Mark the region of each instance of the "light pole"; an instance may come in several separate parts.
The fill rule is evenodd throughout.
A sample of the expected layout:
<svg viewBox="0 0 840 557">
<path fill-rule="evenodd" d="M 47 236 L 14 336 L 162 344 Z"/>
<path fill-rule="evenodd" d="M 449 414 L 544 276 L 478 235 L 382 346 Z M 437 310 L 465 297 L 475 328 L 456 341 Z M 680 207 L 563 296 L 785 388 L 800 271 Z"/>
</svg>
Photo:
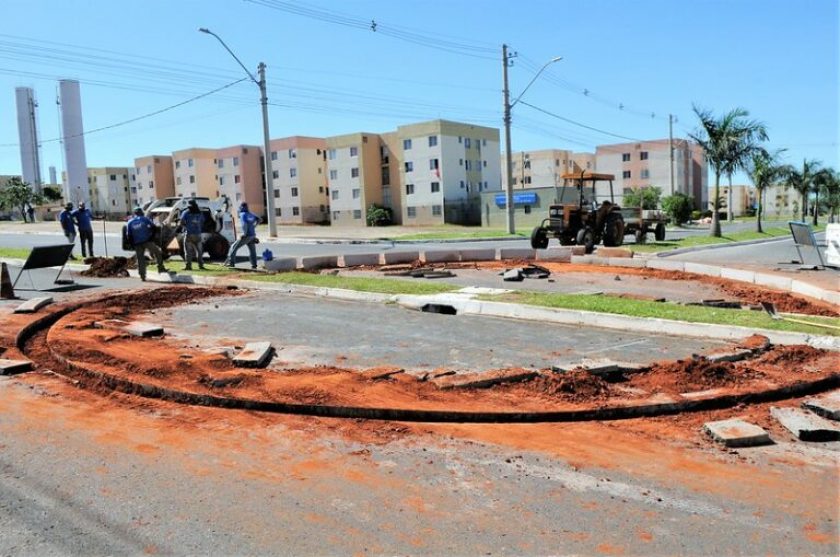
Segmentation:
<svg viewBox="0 0 840 557">
<path fill-rule="evenodd" d="M 507 50 L 507 44 L 502 46 L 503 70 L 503 92 L 504 112 L 505 138 L 506 190 L 507 229 L 509 234 L 515 234 L 515 231 L 512 179 L 513 179 L 510 129 L 511 123 L 511 110 L 520 100 L 525 93 L 547 67 L 552 64 L 562 60 L 562 56 L 553 58 L 543 65 L 516 99 L 511 103 L 509 99 L 508 74 L 509 56 Z"/>
<path fill-rule="evenodd" d="M 199 31 L 214 36 L 244 70 L 249 77 L 260 89 L 264 140 L 264 171 L 267 220 L 269 228 L 269 234 L 272 238 L 277 236 L 277 231 L 274 204 L 273 172 L 272 172 L 267 101 L 265 70 L 266 66 L 263 62 L 259 63 L 258 68 L 259 80 L 253 75 L 219 36 L 206 28 L 200 28 Z"/>
</svg>

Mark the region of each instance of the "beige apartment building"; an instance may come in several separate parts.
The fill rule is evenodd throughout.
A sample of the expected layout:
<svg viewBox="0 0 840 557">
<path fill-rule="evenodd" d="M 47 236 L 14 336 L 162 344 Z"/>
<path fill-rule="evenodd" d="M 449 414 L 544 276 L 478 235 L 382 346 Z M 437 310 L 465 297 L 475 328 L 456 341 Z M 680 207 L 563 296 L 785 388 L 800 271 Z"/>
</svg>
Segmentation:
<svg viewBox="0 0 840 557">
<path fill-rule="evenodd" d="M 526 151 L 512 153 L 512 183 L 514 189 L 549 187 L 562 186 L 562 175 L 569 172 L 594 171 L 595 167 L 595 155 L 591 153 L 575 153 L 569 150 L 551 149 L 546 150 Z M 507 183 L 505 154 L 502 152 L 501 161 L 502 189 L 506 188 Z"/>
<path fill-rule="evenodd" d="M 174 195 L 188 198 L 193 196 L 215 198 L 219 195 L 216 176 L 216 149 L 200 148 L 190 148 L 172 153 L 174 179 Z"/>
<path fill-rule="evenodd" d="M 326 138 L 330 217 L 332 225 L 341 226 L 366 226 L 366 211 L 370 204 L 383 204 L 382 163 L 382 140 L 379 134 L 366 132 L 360 132 Z"/>
<path fill-rule="evenodd" d="M 301 224 L 330 222 L 329 187 L 327 169 L 327 141 L 322 138 L 295 136 L 271 141 L 272 188 L 275 202 L 275 214 L 280 224 Z"/>
<path fill-rule="evenodd" d="M 230 199 L 235 210 L 243 202 L 248 203 L 250 212 L 261 216 L 265 214 L 265 199 L 263 185 L 262 171 L 261 150 L 259 146 L 238 145 L 219 149 L 215 151 L 216 181 L 215 195 L 208 195 L 212 198 L 224 195 Z"/>
<path fill-rule="evenodd" d="M 175 188 L 172 157 L 163 155 L 151 155 L 143 157 L 136 158 L 134 162 L 135 170 L 135 185 L 132 190 L 132 200 L 136 205 L 141 206 L 152 201 L 175 196 Z"/>
<path fill-rule="evenodd" d="M 135 188 L 135 168 L 121 167 L 99 167 L 87 169 L 91 211 L 98 215 L 103 215 L 107 218 L 123 218 L 130 214 L 134 204 L 131 194 L 132 188 Z"/>
</svg>

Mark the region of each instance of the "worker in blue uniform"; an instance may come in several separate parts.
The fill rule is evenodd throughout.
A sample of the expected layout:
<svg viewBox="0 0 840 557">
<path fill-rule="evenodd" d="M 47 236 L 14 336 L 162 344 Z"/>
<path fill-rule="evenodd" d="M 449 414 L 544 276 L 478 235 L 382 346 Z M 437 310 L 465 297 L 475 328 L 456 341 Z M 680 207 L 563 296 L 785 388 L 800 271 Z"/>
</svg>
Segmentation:
<svg viewBox="0 0 840 557">
<path fill-rule="evenodd" d="M 237 252 L 243 245 L 248 247 L 251 266 L 252 270 L 257 268 L 257 260 L 256 245 L 258 242 L 256 235 L 256 227 L 260 222 L 260 218 L 249 211 L 247 203 L 243 202 L 239 208 L 239 215 L 241 230 L 240 236 L 230 248 L 225 264 L 227 267 L 235 267 L 236 257 Z"/>
<path fill-rule="evenodd" d="M 143 214 L 142 208 L 138 207 L 134 209 L 134 217 L 129 220 L 126 225 L 126 236 L 129 243 L 135 251 L 137 260 L 139 274 L 142 281 L 146 281 L 146 265 L 145 252 L 148 251 L 155 259 L 157 264 L 158 272 L 163 273 L 168 272 L 163 263 L 163 255 L 158 245 L 154 242 L 155 226 L 151 220 Z"/>
</svg>

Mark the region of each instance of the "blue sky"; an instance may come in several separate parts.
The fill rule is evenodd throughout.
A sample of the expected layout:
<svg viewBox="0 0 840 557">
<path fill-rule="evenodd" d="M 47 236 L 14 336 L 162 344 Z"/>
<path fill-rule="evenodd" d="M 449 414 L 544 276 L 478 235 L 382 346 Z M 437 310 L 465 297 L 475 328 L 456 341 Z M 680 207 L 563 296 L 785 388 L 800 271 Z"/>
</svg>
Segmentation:
<svg viewBox="0 0 840 557">
<path fill-rule="evenodd" d="M 622 142 L 615 136 L 643 139 L 668 137 L 668 113 L 677 115 L 676 137 L 697 129 L 692 103 L 719 112 L 742 106 L 768 125 L 772 148 L 787 148 L 786 160 L 799 164 L 804 156 L 840 168 L 838 140 L 838 0 L 695 0 L 689 3 L 665 0 L 559 0 L 504 2 L 493 0 L 314 0 L 3 0 L 4 23 L 0 40 L 0 174 L 20 173 L 13 87 L 34 86 L 40 104 L 39 123 L 42 140 L 59 136 L 55 96 L 57 77 L 81 80 L 85 130 L 107 126 L 150 113 L 233 82 L 245 74 L 213 38 L 196 30 L 206 26 L 221 36 L 250 69 L 265 60 L 268 67 L 271 136 L 305 135 L 324 136 L 361 131 L 386 131 L 406 123 L 439 117 L 501 127 L 501 43 L 519 53 L 510 72 L 512 96 L 518 95 L 544 61 L 563 55 L 530 89 L 522 101 L 601 131 L 595 131 L 545 115 L 522 103 L 513 110 L 513 149 L 566 148 L 584 152 L 599 144 Z M 217 93 L 153 117 L 86 136 L 88 166 L 132 166 L 134 157 L 196 146 L 210 147 L 262 143 L 257 87 L 246 80 Z M 43 142 L 43 173 L 50 164 L 63 168 L 58 142 Z M 288 6 L 318 10 L 314 18 L 288 12 Z M 366 24 L 376 20 L 376 33 Z"/>
</svg>

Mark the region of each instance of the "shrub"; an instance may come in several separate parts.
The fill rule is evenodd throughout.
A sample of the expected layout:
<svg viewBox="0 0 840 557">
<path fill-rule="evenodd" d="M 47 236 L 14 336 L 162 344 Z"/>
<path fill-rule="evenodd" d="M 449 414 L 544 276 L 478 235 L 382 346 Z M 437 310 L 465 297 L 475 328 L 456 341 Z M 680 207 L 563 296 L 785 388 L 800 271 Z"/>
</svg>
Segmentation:
<svg viewBox="0 0 840 557">
<path fill-rule="evenodd" d="M 381 206 L 376 204 L 373 204 L 368 207 L 366 218 L 367 226 L 386 226 L 391 225 L 393 221 L 393 217 L 391 208 Z"/>
<path fill-rule="evenodd" d="M 635 188 L 624 194 L 622 203 L 625 208 L 635 208 L 641 205 L 643 209 L 655 209 L 658 207 L 662 191 L 661 188 L 654 186 L 649 187 Z"/>
<path fill-rule="evenodd" d="M 693 199 L 682 193 L 675 193 L 674 195 L 668 196 L 662 199 L 662 205 L 663 209 L 670 217 L 674 223 L 679 224 L 686 222 L 693 217 Z"/>
</svg>

